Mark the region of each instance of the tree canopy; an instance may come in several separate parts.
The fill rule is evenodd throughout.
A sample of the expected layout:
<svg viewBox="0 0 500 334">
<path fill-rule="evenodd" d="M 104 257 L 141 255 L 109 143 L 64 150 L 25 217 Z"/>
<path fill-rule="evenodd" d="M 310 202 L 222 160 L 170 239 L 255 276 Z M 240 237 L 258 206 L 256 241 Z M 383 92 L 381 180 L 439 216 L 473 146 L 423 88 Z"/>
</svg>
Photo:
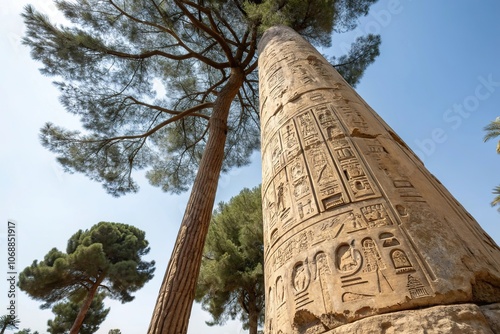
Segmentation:
<svg viewBox="0 0 500 334">
<path fill-rule="evenodd" d="M 132 226 L 119 223 L 101 222 L 86 230 L 79 230 L 68 240 L 66 252 L 60 251 L 56 248 L 51 249 L 40 263 L 36 260 L 19 274 L 19 287 L 34 299 L 45 302 L 41 308 L 47 308 L 60 301 L 71 303 L 66 306 L 72 307 L 72 303 L 82 303 L 78 314 L 74 321 L 73 326 L 79 322 L 76 331 L 73 327 L 70 333 L 77 333 L 96 293 L 98 297 L 97 302 L 105 296 L 97 292 L 104 289 L 105 295 L 124 303 L 133 300 L 132 293 L 143 287 L 153 276 L 155 262 L 142 260 L 142 256 L 146 255 L 150 251 L 144 232 Z M 55 305 L 56 309 L 66 307 Z"/>
<path fill-rule="evenodd" d="M 30 328 L 25 328 L 15 333 L 16 334 L 39 334 L 39 332 L 37 331 L 32 332 Z"/>
<path fill-rule="evenodd" d="M 121 330 L 119 329 L 113 329 L 109 330 L 108 334 L 121 334 Z"/>
<path fill-rule="evenodd" d="M 31 47 L 33 58 L 43 63 L 42 74 L 57 77 L 56 84 L 61 93 L 61 102 L 67 111 L 80 117 L 84 131 L 67 130 L 48 122 L 41 132 L 42 143 L 58 155 L 58 160 L 68 172 L 80 172 L 101 183 L 114 196 L 139 189 L 132 176 L 133 169 L 148 169 L 147 176 L 151 183 L 171 193 L 186 190 L 192 182 L 207 139 L 209 121 L 217 95 L 231 77 L 231 68 L 239 67 L 244 73 L 244 81 L 234 100 L 227 121 L 228 127 L 223 171 L 248 163 L 250 154 L 259 147 L 256 45 L 260 30 L 274 24 L 288 24 L 318 45 L 330 46 L 332 30 L 348 30 L 354 27 L 357 17 L 367 13 L 369 7 L 375 0 L 341 1 L 328 0 L 252 1 L 233 0 L 219 1 L 123 1 L 69 1 L 57 0 L 56 4 L 68 20 L 68 26 L 59 26 L 29 5 L 23 14 L 28 30 L 23 42 Z M 346 76 L 352 83 L 357 81 L 364 69 L 378 54 L 379 37 L 370 35 L 358 39 L 349 54 L 338 59 L 340 72 L 352 73 Z"/>
<path fill-rule="evenodd" d="M 234 319 L 239 318 L 247 329 L 250 328 L 250 334 L 256 334 L 258 324 L 262 324 L 264 313 L 264 294 L 262 211 L 261 200 L 261 190 L 260 186 L 253 189 L 244 189 L 227 203 L 221 202 L 213 214 L 205 245 L 196 295 L 196 301 L 201 302 L 203 309 L 209 312 L 214 319 L 208 325 L 223 325 L 229 318 Z"/>
</svg>

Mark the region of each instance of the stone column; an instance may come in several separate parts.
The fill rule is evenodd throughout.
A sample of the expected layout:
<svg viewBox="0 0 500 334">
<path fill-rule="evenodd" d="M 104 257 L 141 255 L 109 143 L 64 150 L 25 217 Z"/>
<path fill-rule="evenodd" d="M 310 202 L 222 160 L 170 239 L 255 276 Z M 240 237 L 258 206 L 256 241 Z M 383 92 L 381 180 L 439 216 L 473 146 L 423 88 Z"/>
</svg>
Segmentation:
<svg viewBox="0 0 500 334">
<path fill-rule="evenodd" d="M 384 333 L 392 327 L 392 332 L 402 332 L 409 321 L 430 333 L 443 333 L 443 323 L 469 333 L 491 333 L 485 314 L 491 319 L 499 318 L 498 305 L 490 305 L 487 312 L 476 306 L 500 302 L 500 249 L 471 216 L 426 168 L 418 158 L 398 136 L 343 79 L 329 63 L 307 42 L 290 28 L 274 27 L 265 33 L 260 43 L 259 71 L 262 142 L 262 192 L 264 219 L 266 298 L 266 334 L 317 333 Z M 440 325 L 414 320 L 426 318 L 426 307 Z M 442 315 L 456 312 L 463 309 L 462 318 Z M 468 329 L 477 326 L 481 329 L 475 332 Z"/>
</svg>

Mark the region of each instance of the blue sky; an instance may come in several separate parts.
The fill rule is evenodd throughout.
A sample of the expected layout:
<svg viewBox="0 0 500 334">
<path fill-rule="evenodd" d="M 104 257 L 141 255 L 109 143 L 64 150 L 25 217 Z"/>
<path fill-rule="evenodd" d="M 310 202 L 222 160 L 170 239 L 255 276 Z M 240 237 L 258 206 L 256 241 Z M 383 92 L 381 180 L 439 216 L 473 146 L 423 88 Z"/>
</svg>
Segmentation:
<svg viewBox="0 0 500 334">
<path fill-rule="evenodd" d="M 356 35 L 379 32 L 382 36 L 381 54 L 368 70 L 357 88 L 358 92 L 421 158 L 427 167 L 450 191 L 496 241 L 500 242 L 500 214 L 490 206 L 492 188 L 499 183 L 500 156 L 495 153 L 496 142 L 483 143 L 483 127 L 500 115 L 500 2 L 493 0 L 472 1 L 468 0 L 443 1 L 380 0 L 352 33 L 334 38 L 334 47 L 327 53 L 340 52 Z M 111 311 L 98 333 L 105 334 L 112 328 L 121 328 L 124 334 L 142 334 L 146 330 L 187 199 L 187 194 L 173 196 L 164 193 L 141 180 L 141 192 L 116 199 L 107 195 L 100 185 L 81 176 L 63 173 L 51 153 L 42 148 L 38 139 L 39 128 L 47 121 L 76 128 L 79 122 L 64 111 L 58 102 L 58 94 L 50 78 L 42 77 L 37 70 L 39 65 L 30 59 L 29 50 L 19 43 L 24 29 L 19 14 L 26 0 L 8 0 L 0 7 L 0 98 L 2 103 L 0 109 L 0 157 L 0 249 L 5 249 L 7 219 L 16 220 L 18 228 L 18 269 L 22 270 L 36 259 L 40 259 L 53 247 L 65 249 L 67 239 L 80 228 L 88 228 L 100 221 L 112 221 L 130 224 L 145 230 L 151 246 L 150 258 L 157 261 L 156 277 L 136 294 L 136 299 L 128 305 L 110 301 Z M 244 187 L 253 187 L 260 183 L 260 157 L 256 153 L 252 164 L 221 177 L 217 201 L 227 201 Z M 30 299 L 21 291 L 17 301 L 21 325 L 45 333 L 47 320 L 53 316 L 49 310 L 39 310 L 40 303 Z M 209 328 L 204 322 L 210 316 L 194 306 L 189 333 L 244 334 L 239 322 L 230 322 L 226 326 Z M 34 0 L 28 2 L 52 16 L 58 16 L 50 1 Z M 0 308 L 6 307 L 6 281 L 0 279 Z M 6 263 L 6 253 L 0 255 L 0 263 Z"/>
</svg>

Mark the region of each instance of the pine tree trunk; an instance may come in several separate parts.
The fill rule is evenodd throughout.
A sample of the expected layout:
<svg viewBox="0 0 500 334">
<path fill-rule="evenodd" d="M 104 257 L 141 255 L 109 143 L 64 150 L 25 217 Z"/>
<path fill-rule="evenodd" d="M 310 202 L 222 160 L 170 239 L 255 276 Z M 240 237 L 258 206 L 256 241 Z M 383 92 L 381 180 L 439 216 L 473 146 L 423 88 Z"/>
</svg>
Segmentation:
<svg viewBox="0 0 500 334">
<path fill-rule="evenodd" d="M 159 293 L 150 325 L 148 334 L 186 334 L 196 287 L 204 245 L 210 221 L 223 159 L 227 130 L 227 122 L 230 106 L 243 82 L 244 74 L 240 69 L 234 68 L 227 83 L 220 91 L 215 102 L 209 124 L 209 137 L 203 154 L 177 238 Z"/>
<path fill-rule="evenodd" d="M 103 273 L 97 279 L 95 283 L 91 286 L 76 318 L 70 330 L 70 334 L 78 334 L 83 322 L 92 302 L 97 291 L 105 276 Z"/>
<path fill-rule="evenodd" d="M 257 305 L 257 299 L 255 293 L 255 291 L 251 291 L 249 294 L 247 309 L 248 307 L 248 316 L 249 334 L 257 334 L 258 326 L 259 311 Z"/>
</svg>

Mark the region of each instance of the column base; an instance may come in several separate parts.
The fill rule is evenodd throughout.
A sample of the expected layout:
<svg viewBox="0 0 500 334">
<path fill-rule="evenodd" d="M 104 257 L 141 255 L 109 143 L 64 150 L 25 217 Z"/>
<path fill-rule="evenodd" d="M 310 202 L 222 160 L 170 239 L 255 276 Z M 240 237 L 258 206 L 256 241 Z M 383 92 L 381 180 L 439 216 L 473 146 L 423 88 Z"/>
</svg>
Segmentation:
<svg viewBox="0 0 500 334">
<path fill-rule="evenodd" d="M 343 325 L 327 332 L 324 334 L 393 334 L 400 333 L 423 334 L 461 334 L 465 333 L 470 334 L 500 334 L 500 303 L 481 306 L 474 304 L 463 304 L 439 306 L 416 310 L 401 311 L 365 318 L 349 324 Z"/>
</svg>

